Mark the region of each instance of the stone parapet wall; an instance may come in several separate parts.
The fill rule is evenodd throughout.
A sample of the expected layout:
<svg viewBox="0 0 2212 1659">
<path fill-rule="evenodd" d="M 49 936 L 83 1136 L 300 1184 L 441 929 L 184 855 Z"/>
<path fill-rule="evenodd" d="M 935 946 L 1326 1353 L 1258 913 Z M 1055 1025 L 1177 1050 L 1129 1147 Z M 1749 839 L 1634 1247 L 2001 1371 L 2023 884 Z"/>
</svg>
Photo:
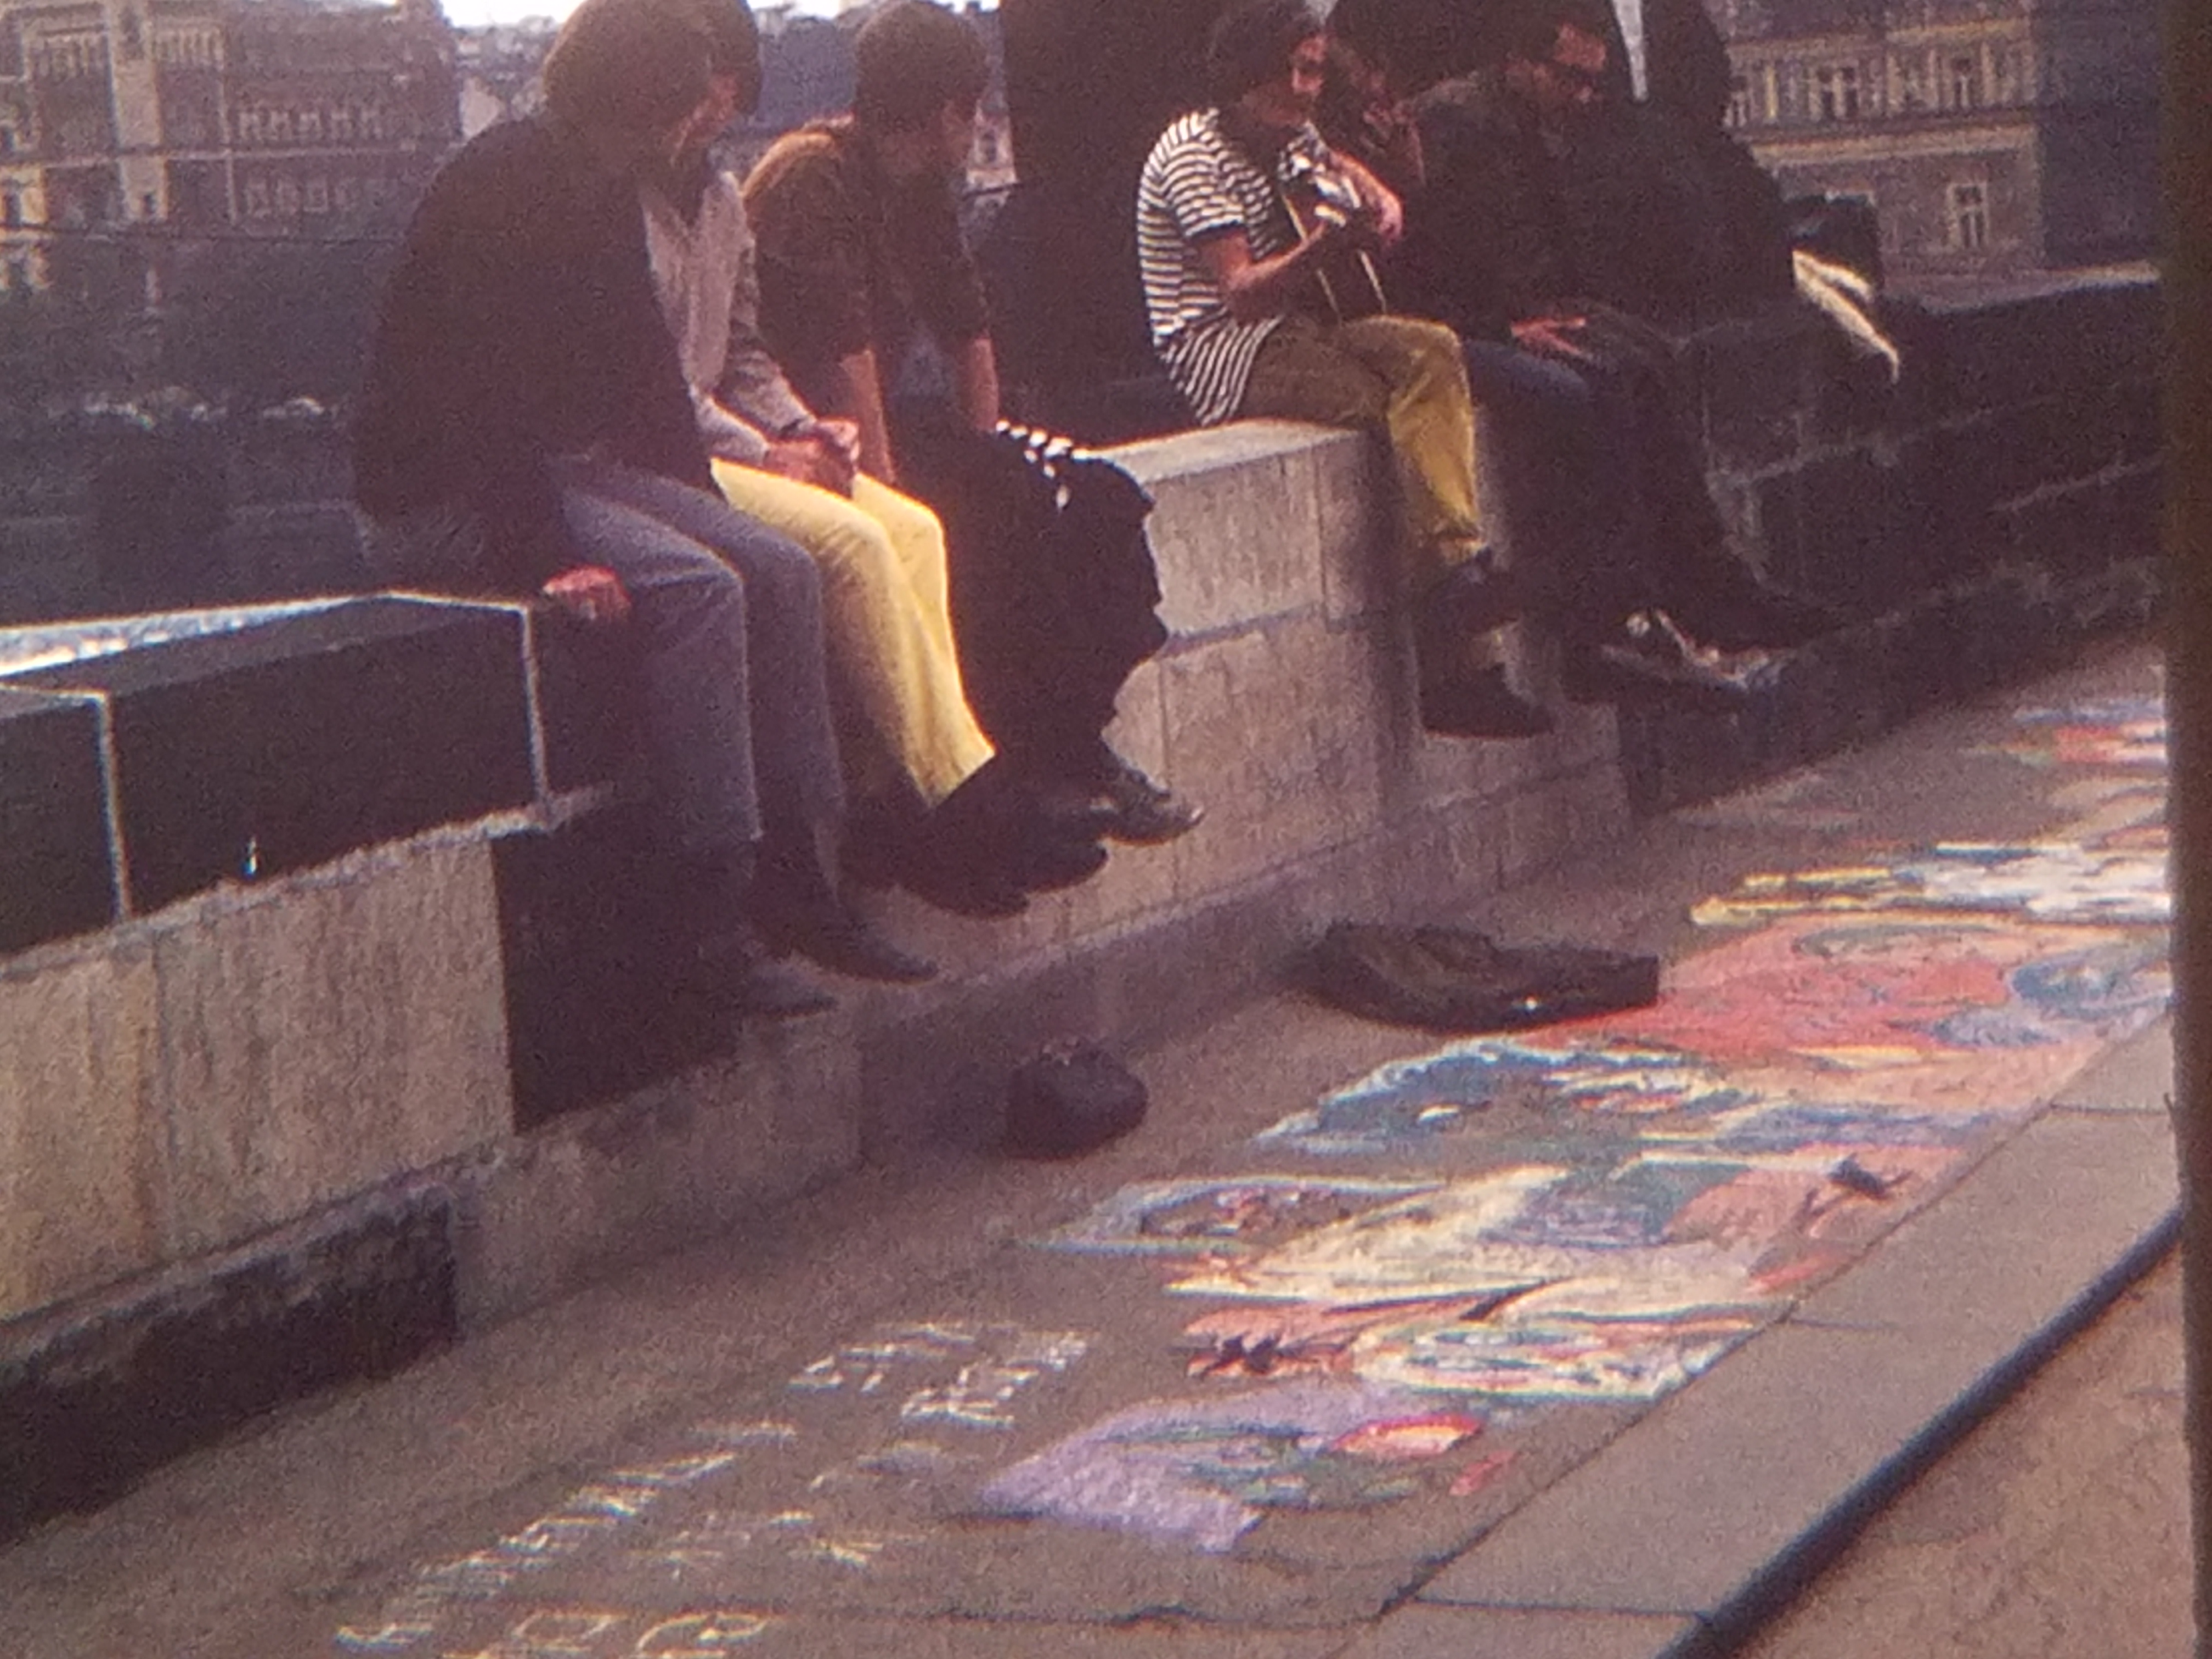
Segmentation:
<svg viewBox="0 0 2212 1659">
<path fill-rule="evenodd" d="M 1400 582 L 1378 550 L 1382 471 L 1362 439 L 1305 427 L 1251 424 L 1151 441 L 1117 453 L 1158 500 L 1152 528 L 1173 641 L 1129 682 L 1113 738 L 1134 761 L 1205 802 L 1206 823 L 1169 848 L 1119 850 L 1099 878 L 1002 924 L 969 922 L 890 899 L 890 927 L 945 963 L 944 979 L 915 991 L 854 988 L 835 1013 L 785 1029 L 735 1029 L 671 981 L 626 871 L 642 810 L 622 785 L 623 722 L 602 718 L 592 688 L 620 684 L 619 652 L 524 608 L 380 597 L 240 618 L 230 630 L 9 670 L 0 659 L 0 1419 L 36 1429 L 0 1437 L 0 1534 L 105 1494 L 157 1459 L 309 1387 L 390 1367 L 609 1267 L 740 1223 L 867 1158 L 991 1139 L 1006 1066 L 1047 1036 L 1096 1036 L 1135 1050 L 1274 983 L 1291 948 L 1335 915 L 1410 917 L 1455 907 L 1621 831 L 1634 812 L 1695 797 L 1875 731 L 1922 706 L 2032 666 L 2085 629 L 2143 615 L 2155 501 L 2154 289 L 2136 284 L 1910 319 L 1905 381 L 1890 388 L 1802 319 L 1747 326 L 1692 345 L 1713 476 L 1746 557 L 1865 617 L 1804 656 L 1759 708 L 1723 718 L 1562 707 L 1561 730 L 1529 744 L 1439 741 L 1418 732 Z M 1553 683 L 1542 643 L 1521 641 L 1531 681 Z"/>
</svg>

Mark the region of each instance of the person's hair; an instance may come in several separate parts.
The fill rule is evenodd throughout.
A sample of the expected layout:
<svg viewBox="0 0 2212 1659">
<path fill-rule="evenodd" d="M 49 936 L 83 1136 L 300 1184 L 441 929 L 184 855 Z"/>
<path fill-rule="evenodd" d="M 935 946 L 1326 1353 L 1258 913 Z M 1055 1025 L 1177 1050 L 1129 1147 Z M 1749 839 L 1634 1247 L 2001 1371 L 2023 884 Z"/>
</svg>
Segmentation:
<svg viewBox="0 0 2212 1659">
<path fill-rule="evenodd" d="M 1326 21 L 1315 0 L 1235 0 L 1215 21 L 1209 36 L 1206 60 L 1206 95 L 1216 106 L 1227 107 L 1254 89 L 1284 75 L 1299 43 L 1326 32 Z"/>
<path fill-rule="evenodd" d="M 1536 64 L 1551 58 L 1562 27 L 1570 27 L 1604 42 L 1608 39 L 1607 18 L 1602 0 L 1532 0 L 1514 8 L 1503 33 L 1502 54 L 1504 58 Z"/>
<path fill-rule="evenodd" d="M 556 118 L 575 125 L 627 131 L 653 131 L 673 125 L 700 103 L 712 73 L 732 73 L 741 80 L 741 101 L 749 106 L 757 97 L 760 68 L 757 28 L 745 0 L 584 0 L 560 30 L 541 71 L 546 106 Z"/>
<path fill-rule="evenodd" d="M 989 79 L 989 63 L 984 44 L 972 26 L 953 12 L 924 0 L 890 0 L 864 23 L 854 38 L 855 82 L 852 112 L 864 125 L 883 131 L 908 131 L 931 120 L 946 107 L 972 108 L 980 101 Z"/>
</svg>

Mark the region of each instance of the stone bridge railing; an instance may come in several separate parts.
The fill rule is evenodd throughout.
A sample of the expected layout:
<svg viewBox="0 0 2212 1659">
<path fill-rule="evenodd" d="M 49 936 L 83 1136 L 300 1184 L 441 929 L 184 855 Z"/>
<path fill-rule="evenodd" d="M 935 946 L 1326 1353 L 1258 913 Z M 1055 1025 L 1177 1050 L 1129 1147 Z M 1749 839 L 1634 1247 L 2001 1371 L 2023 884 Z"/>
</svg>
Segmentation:
<svg viewBox="0 0 2212 1659">
<path fill-rule="evenodd" d="M 698 1237 L 920 1139 L 987 1142 L 1006 1065 L 1044 1036 L 1088 1034 L 1135 1050 L 1271 985 L 1285 952 L 1326 919 L 1450 908 L 1620 832 L 1636 815 L 1790 764 L 2046 659 L 2086 631 L 2148 615 L 2157 488 L 2157 291 L 2137 281 L 1905 318 L 1906 380 L 1893 388 L 1807 319 L 1774 320 L 1704 337 L 1692 349 L 1713 478 L 1747 553 L 1782 578 L 1851 605 L 1865 620 L 1807 652 L 1761 708 L 1723 718 L 1579 708 L 1533 744 L 1426 739 L 1414 722 L 1401 606 L 1375 554 L 1375 471 L 1361 440 L 1313 428 L 1251 424 L 1132 445 L 1121 458 L 1151 488 L 1172 645 L 1128 685 L 1115 740 L 1137 761 L 1206 803 L 1206 823 L 1169 848 L 1119 851 L 1099 879 L 1004 924 L 968 923 L 895 901 L 891 927 L 948 964 L 944 981 L 915 992 L 855 991 L 835 1013 L 785 1029 L 732 1029 L 668 989 L 623 907 L 634 809 L 610 787 L 605 729 L 584 714 L 582 641 L 526 610 L 380 596 L 241 617 L 196 638 L 105 625 L 15 638 L 0 665 L 0 1534 L 112 1492 L 146 1468 L 270 1405 L 343 1376 L 383 1371 L 621 1261 Z"/>
</svg>

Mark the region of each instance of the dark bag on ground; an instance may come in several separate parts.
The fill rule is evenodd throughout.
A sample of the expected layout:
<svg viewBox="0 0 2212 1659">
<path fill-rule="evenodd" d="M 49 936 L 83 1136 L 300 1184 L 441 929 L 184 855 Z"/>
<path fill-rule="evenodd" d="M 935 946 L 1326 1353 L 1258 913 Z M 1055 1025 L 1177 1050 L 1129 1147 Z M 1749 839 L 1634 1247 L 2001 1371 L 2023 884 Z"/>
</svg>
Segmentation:
<svg viewBox="0 0 2212 1659">
<path fill-rule="evenodd" d="M 1507 947 L 1474 930 L 1441 926 L 1403 927 L 1340 921 L 1333 925 L 1305 963 L 1308 989 L 1335 1007 L 1380 1022 L 1444 1031 L 1474 1032 L 1518 1029 L 1650 1005 L 1658 998 L 1659 962 L 1655 957 L 1557 944 Z"/>
<path fill-rule="evenodd" d="M 1143 1082 L 1105 1050 L 1087 1042 L 1052 1044 L 1016 1068 L 1009 1082 L 1004 1149 L 1013 1156 L 1064 1158 L 1091 1151 L 1135 1128 L 1145 1115 L 1149 1098 Z"/>
</svg>

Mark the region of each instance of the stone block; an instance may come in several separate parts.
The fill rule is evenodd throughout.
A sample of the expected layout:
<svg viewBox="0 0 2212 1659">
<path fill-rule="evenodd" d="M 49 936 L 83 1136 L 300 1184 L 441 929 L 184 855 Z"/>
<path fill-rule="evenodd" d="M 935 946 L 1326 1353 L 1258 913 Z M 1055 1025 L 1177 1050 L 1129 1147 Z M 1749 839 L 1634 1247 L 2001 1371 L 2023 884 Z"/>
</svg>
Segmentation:
<svg viewBox="0 0 2212 1659">
<path fill-rule="evenodd" d="M 334 876 L 294 881 L 227 907 L 213 907 L 155 939 L 162 1063 L 159 1090 L 173 1149 L 179 1253 L 207 1250 L 479 1146 L 507 1128 L 510 1113 L 498 929 L 489 847 L 462 842 L 376 854 Z"/>
<path fill-rule="evenodd" d="M 1317 498 L 1314 453 L 1346 438 L 1324 428 L 1279 422 L 1239 422 L 1124 447 L 1113 458 L 1152 493 L 1157 504 L 1148 526 L 1164 595 L 1160 613 L 1177 635 L 1200 635 L 1319 606 L 1323 600 L 1320 526 L 1309 505 Z"/>
<path fill-rule="evenodd" d="M 600 629 L 572 621 L 550 608 L 516 608 L 527 615 L 527 635 L 535 674 L 538 727 L 547 787 L 558 793 L 639 772 L 645 757 L 639 667 L 634 641 L 625 630 Z"/>
<path fill-rule="evenodd" d="M 1395 1612 L 1335 1659 L 1663 1659 L 1697 1631 L 1694 1621 L 1677 1617 L 1492 1608 L 1427 1608 L 1416 1604 Z"/>
<path fill-rule="evenodd" d="M 1342 621 L 1396 607 L 1403 601 L 1403 577 L 1391 538 L 1390 504 L 1394 488 L 1379 444 L 1362 434 L 1345 431 L 1310 450 L 1315 486 L 1314 507 L 1327 612 L 1332 621 Z M 1478 463 L 1484 459 L 1483 428 L 1478 410 Z M 1479 466 L 1478 483 L 1488 475 Z"/>
<path fill-rule="evenodd" d="M 391 1375 L 456 1335 L 449 1196 L 438 1187 L 412 1187 L 354 1205 L 258 1242 L 253 1251 L 200 1263 L 188 1278 L 154 1277 L 0 1334 L 0 1541 L 50 1516 L 114 1500 L 152 1468 L 278 1406 L 344 1380 Z"/>
<path fill-rule="evenodd" d="M 1923 589 L 1921 550 L 1927 545 L 1929 514 L 1917 479 L 1904 465 L 1899 452 L 1874 449 L 1834 454 L 1808 463 L 1802 473 L 1803 544 L 1799 575 L 1806 590 L 1854 610 L 1872 613 L 1887 610 Z"/>
<path fill-rule="evenodd" d="M 1805 445 L 1807 421 L 1820 383 L 1814 362 L 1817 339 L 1784 322 L 1759 319 L 1707 330 L 1693 338 L 1685 354 L 1692 412 L 1703 434 L 1711 465 L 1731 471 L 1753 471 L 1786 463 L 1800 453 Z"/>
<path fill-rule="evenodd" d="M 109 834 L 100 707 L 94 699 L 13 690 L 0 686 L 0 957 L 28 945 L 103 927 L 114 917 L 117 897 Z"/>
<path fill-rule="evenodd" d="M 228 878 L 275 874 L 325 862 L 348 851 L 528 802 L 533 787 L 520 631 L 514 616 L 491 608 L 377 598 L 279 618 L 244 629 L 135 649 L 21 676 L 17 684 L 37 689 L 100 692 L 109 700 L 120 831 L 133 907 L 146 913 Z"/>
<path fill-rule="evenodd" d="M 461 1322 L 468 1328 L 547 1301 L 617 1267 L 732 1228 L 858 1164 L 861 1127 L 859 1052 L 851 1015 L 835 1013 L 803 1021 L 747 1027 L 730 1051 L 615 1100 L 501 1143 L 458 1177 L 458 1274 Z"/>
<path fill-rule="evenodd" d="M 1379 738 L 1382 700 L 1371 678 L 1372 652 L 1364 632 L 1332 632 L 1316 617 L 1217 641 L 1167 659 L 1164 667 L 1170 774 L 1178 779 L 1205 780 L 1213 823 L 1174 844 L 1179 896 L 1188 903 L 1370 832 L 1380 824 Z"/>
<path fill-rule="evenodd" d="M 2057 1097 L 2057 1105 L 2080 1110 L 2166 1112 L 2172 1109 L 2174 1099 L 2174 1036 L 2170 1018 L 2100 1055 L 2072 1080 Z"/>
<path fill-rule="evenodd" d="M 153 1090 L 157 1048 L 154 971 L 143 948 L 112 948 L 33 969 L 22 966 L 0 975 L 0 1324 L 158 1261 L 170 1214 L 166 1139 Z"/>
</svg>

